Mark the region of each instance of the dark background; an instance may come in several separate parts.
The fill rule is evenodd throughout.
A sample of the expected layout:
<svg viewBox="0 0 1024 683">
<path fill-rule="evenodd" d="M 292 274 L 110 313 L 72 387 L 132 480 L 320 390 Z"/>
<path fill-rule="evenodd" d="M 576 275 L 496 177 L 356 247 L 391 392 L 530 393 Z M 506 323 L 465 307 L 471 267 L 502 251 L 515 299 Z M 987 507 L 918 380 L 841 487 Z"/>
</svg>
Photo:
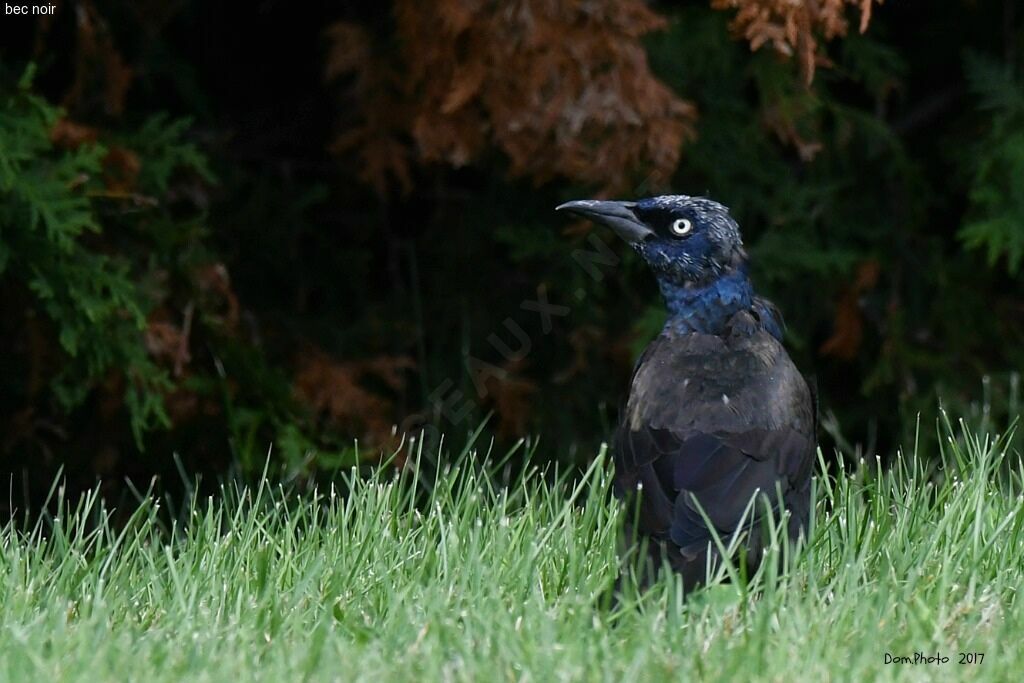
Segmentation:
<svg viewBox="0 0 1024 683">
<path fill-rule="evenodd" d="M 1024 356 L 1024 296 L 1019 275 L 1024 246 L 1024 14 L 1009 0 L 876 4 L 863 34 L 859 1 L 830 16 L 815 3 L 582 1 L 326 3 L 92 2 L 60 2 L 52 19 L 0 16 L 0 470 L 10 473 L 12 493 L 0 508 L 42 501 L 60 467 L 74 488 L 99 480 L 111 492 L 194 475 L 259 474 L 268 460 L 273 476 L 298 483 L 399 450 L 399 465 L 409 454 L 409 437 L 426 438 L 429 450 L 456 454 L 487 417 L 477 443 L 501 454 L 525 436 L 539 458 L 584 463 L 611 432 L 634 358 L 662 323 L 661 305 L 652 278 L 611 236 L 552 212 L 563 200 L 595 196 L 633 197 L 668 192 L 704 194 L 729 205 L 742 226 L 758 289 L 781 306 L 788 324 L 787 343 L 800 367 L 817 377 L 825 423 L 824 448 L 889 455 L 914 440 L 918 414 L 927 442 L 940 399 L 952 414 L 1001 425 L 1018 413 L 1017 374 Z M 593 278 L 572 253 L 595 250 L 595 236 L 618 256 Z M 549 329 L 522 303 L 542 297 L 562 307 Z M 749 23 L 746 11 L 767 8 L 768 23 Z"/>
</svg>

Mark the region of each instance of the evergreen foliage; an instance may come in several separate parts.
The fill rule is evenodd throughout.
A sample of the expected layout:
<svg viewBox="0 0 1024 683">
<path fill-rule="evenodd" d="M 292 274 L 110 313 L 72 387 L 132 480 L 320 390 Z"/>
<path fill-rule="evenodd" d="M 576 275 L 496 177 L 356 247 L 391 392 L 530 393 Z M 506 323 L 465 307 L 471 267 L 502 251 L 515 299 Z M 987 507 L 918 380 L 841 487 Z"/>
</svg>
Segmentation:
<svg viewBox="0 0 1024 683">
<path fill-rule="evenodd" d="M 26 20 L 0 48 L 0 432 L 8 469 L 67 466 L 86 485 L 95 474 L 141 478 L 174 472 L 178 452 L 186 469 L 260 471 L 268 452 L 288 478 L 376 456 L 438 427 L 456 441 L 487 414 L 500 441 L 540 432 L 552 457 L 581 460 L 608 436 L 636 354 L 663 321 L 654 283 L 630 252 L 585 224 L 567 224 L 551 210 L 563 200 L 592 195 L 706 194 L 731 207 L 742 227 L 758 289 L 780 305 L 797 365 L 817 376 L 829 441 L 853 452 L 889 452 L 910 434 L 917 414 L 934 410 L 938 390 L 956 410 L 969 411 L 983 375 L 996 414 L 1018 411 L 1016 374 L 1024 364 L 1024 191 L 1023 19 L 1010 0 L 959 1 L 929 12 L 897 2 L 726 0 L 680 2 L 520 0 L 514 3 L 406 2 L 296 8 L 280 0 L 242 9 L 189 1 L 148 13 L 120 0 L 73 0 L 46 21 Z M 563 308 L 548 320 L 536 312 L 538 300 Z"/>
<path fill-rule="evenodd" d="M 1024 258 L 1024 82 L 1016 65 L 997 62 L 991 58 L 969 53 L 964 61 L 970 92 L 977 98 L 979 111 L 988 115 L 985 132 L 976 144 L 971 161 L 972 178 L 968 196 L 970 204 L 969 217 L 959 233 L 968 247 L 985 249 L 991 266 L 1005 256 L 1007 270 L 1013 275 L 1017 274 Z"/>
<path fill-rule="evenodd" d="M 52 392 L 65 411 L 76 408 L 114 368 L 124 373 L 124 402 L 136 441 L 141 448 L 143 432 L 157 425 L 170 425 L 160 394 L 171 386 L 168 373 L 158 366 L 146 350 L 143 338 L 151 302 L 132 274 L 137 265 L 125 254 L 100 248 L 88 240 L 103 237 L 102 203 L 117 199 L 104 182 L 104 162 L 109 150 L 97 142 L 85 142 L 69 150 L 55 147 L 50 133 L 60 124 L 62 112 L 31 92 L 32 69 L 28 70 L 14 89 L 3 93 L 0 114 L 0 272 L 32 294 L 27 314 L 44 313 L 60 347 L 59 369 L 52 376 Z M 183 159 L 200 169 L 206 168 L 194 148 L 167 152 L 179 144 L 180 127 L 163 129 L 156 121 L 144 127 L 150 138 L 155 171 L 140 183 L 140 190 L 166 191 L 166 174 Z"/>
</svg>

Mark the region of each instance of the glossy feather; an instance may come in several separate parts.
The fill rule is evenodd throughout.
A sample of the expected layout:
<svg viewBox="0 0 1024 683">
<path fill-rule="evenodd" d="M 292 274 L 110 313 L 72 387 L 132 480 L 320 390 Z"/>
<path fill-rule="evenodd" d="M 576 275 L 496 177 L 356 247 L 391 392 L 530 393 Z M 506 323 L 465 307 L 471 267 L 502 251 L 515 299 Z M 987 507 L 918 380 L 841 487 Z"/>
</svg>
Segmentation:
<svg viewBox="0 0 1024 683">
<path fill-rule="evenodd" d="M 745 311 L 735 314 L 721 334 L 676 332 L 670 325 L 646 350 L 637 365 L 615 444 L 616 489 L 639 514 L 634 531 L 654 542 L 653 552 L 661 559 L 663 553 L 691 587 L 703 579 L 711 533 L 700 507 L 726 544 L 734 533 L 747 532 L 749 571 L 755 569 L 760 547 L 761 508 L 756 506 L 741 529 L 741 518 L 755 492 L 765 492 L 776 510 L 779 496 L 791 515 L 789 531 L 794 541 L 806 523 L 809 509 L 809 483 L 815 445 L 815 411 L 809 387 L 771 331 Z"/>
<path fill-rule="evenodd" d="M 719 558 L 712 541 L 716 534 L 727 546 L 734 540 L 740 544 L 749 571 L 755 570 L 762 555 L 764 504 L 748 507 L 759 492 L 773 513 L 789 512 L 788 534 L 795 540 L 806 525 L 810 507 L 810 478 L 815 447 L 816 407 L 812 391 L 782 347 L 783 325 L 776 306 L 753 292 L 739 228 L 725 206 L 706 198 L 669 195 L 633 201 L 576 200 L 557 207 L 607 225 L 635 249 L 655 275 L 669 315 L 662 333 L 647 348 L 636 365 L 614 445 L 616 489 L 636 514 L 629 525 L 628 536 L 646 547 L 646 567 L 652 574 L 665 561 L 682 574 L 688 588 L 698 584 Z"/>
</svg>

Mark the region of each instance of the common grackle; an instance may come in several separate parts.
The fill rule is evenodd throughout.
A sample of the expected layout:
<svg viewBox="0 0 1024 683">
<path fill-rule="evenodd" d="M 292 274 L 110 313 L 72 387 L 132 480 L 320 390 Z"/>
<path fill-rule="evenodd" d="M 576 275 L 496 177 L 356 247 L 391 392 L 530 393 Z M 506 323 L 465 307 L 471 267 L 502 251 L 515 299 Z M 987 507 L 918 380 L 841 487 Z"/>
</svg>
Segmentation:
<svg viewBox="0 0 1024 683">
<path fill-rule="evenodd" d="M 739 229 L 726 207 L 709 199 L 676 195 L 632 201 L 572 201 L 556 207 L 610 227 L 639 253 L 656 277 L 670 315 L 662 331 L 646 348 L 634 368 L 629 395 L 614 442 L 615 490 L 637 514 L 626 533 L 646 545 L 641 579 L 645 584 L 665 561 L 681 575 L 688 591 L 704 581 L 707 569 L 721 562 L 708 522 L 726 546 L 735 541 L 741 550 L 737 556 L 749 575 L 758 567 L 764 550 L 766 500 L 778 517 L 780 503 L 789 513 L 787 533 L 795 541 L 807 524 L 810 505 L 810 484 L 818 415 L 813 392 L 782 346 L 783 318 L 775 306 L 753 292 Z"/>
</svg>

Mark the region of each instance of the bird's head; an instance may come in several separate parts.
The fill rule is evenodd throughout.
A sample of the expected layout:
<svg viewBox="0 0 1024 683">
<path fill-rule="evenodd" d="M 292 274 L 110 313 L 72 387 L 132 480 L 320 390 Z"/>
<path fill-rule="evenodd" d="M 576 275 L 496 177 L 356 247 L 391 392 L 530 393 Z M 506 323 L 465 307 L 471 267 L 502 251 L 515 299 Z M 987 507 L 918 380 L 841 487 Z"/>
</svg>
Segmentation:
<svg viewBox="0 0 1024 683">
<path fill-rule="evenodd" d="M 680 195 L 667 195 L 635 201 L 613 201 L 585 200 L 571 201 L 558 206 L 557 210 L 571 212 L 609 227 L 634 248 L 664 284 L 686 287 L 703 286 L 742 267 L 746 259 L 738 226 L 726 207 L 710 199 Z"/>
</svg>

